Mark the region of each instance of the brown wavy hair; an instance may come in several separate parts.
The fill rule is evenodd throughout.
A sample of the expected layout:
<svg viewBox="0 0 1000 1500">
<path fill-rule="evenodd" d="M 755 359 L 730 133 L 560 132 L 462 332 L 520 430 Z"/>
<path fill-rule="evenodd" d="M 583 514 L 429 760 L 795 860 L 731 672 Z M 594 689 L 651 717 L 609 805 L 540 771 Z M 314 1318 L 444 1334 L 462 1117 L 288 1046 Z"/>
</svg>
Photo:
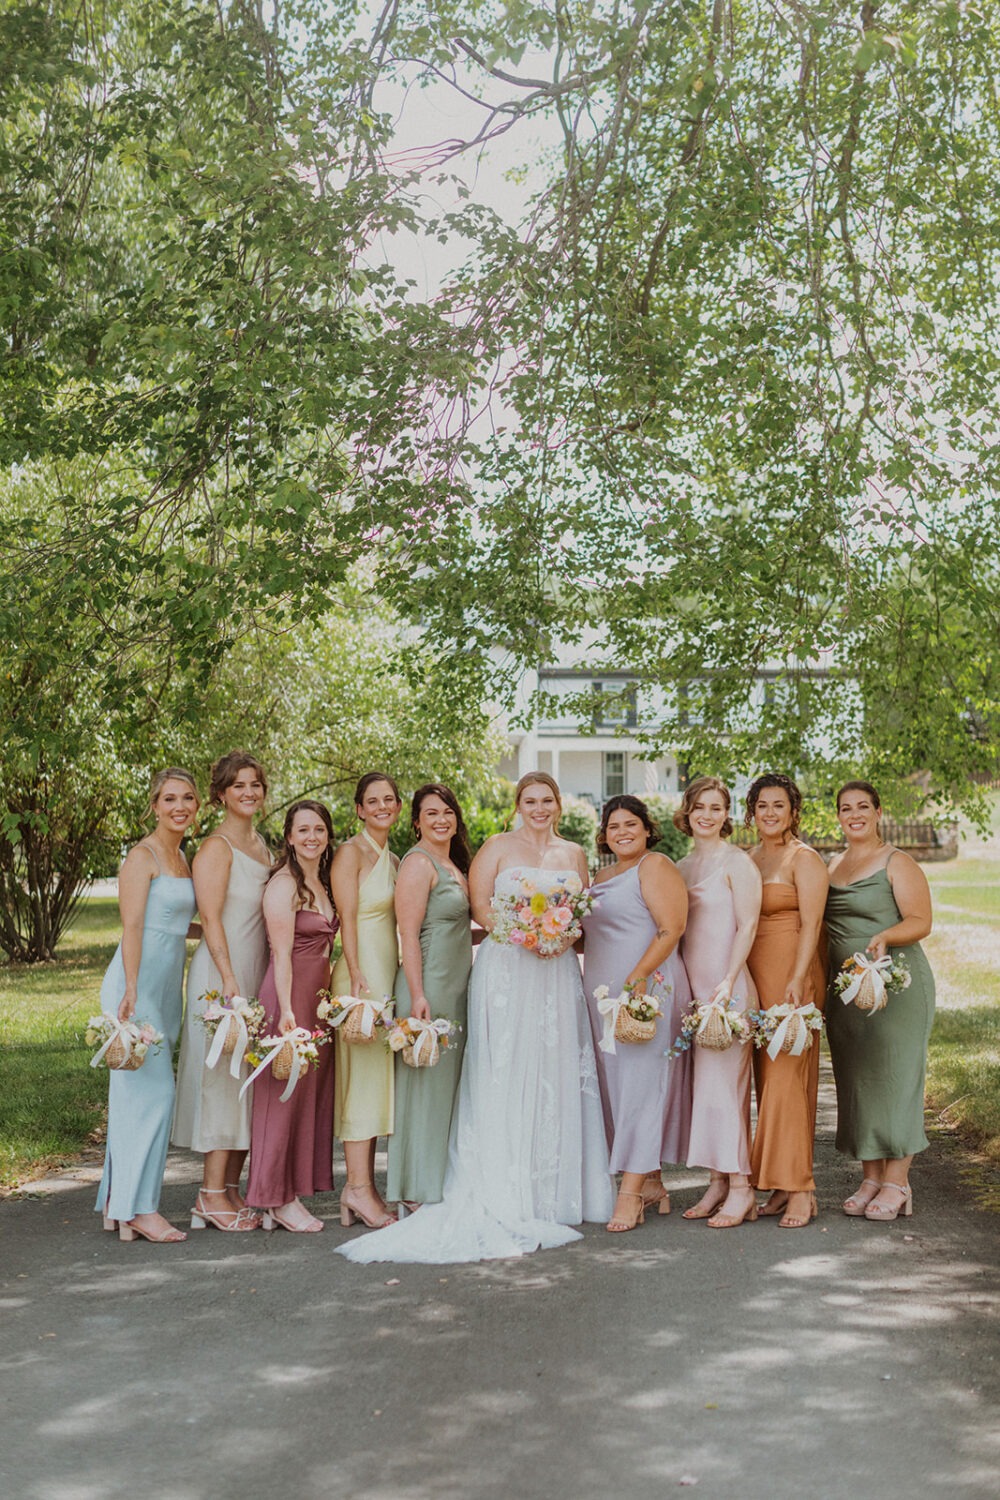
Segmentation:
<svg viewBox="0 0 1000 1500">
<path fill-rule="evenodd" d="M 215 806 L 220 806 L 224 794 L 234 783 L 240 772 L 245 769 L 254 771 L 261 783 L 265 796 L 268 789 L 268 782 L 264 769 L 258 760 L 242 750 L 232 750 L 215 761 L 211 767 L 209 787 L 209 802 Z"/>
<path fill-rule="evenodd" d="M 674 813 L 672 821 L 677 829 L 689 837 L 693 837 L 690 821 L 690 815 L 695 803 L 703 792 L 714 790 L 721 794 L 728 814 L 731 808 L 731 794 L 724 781 L 717 777 L 706 775 L 694 779 L 684 790 L 680 808 Z M 732 834 L 734 826 L 731 817 L 727 816 L 720 831 L 720 836 L 725 839 Z"/>
<path fill-rule="evenodd" d="M 658 843 L 661 837 L 661 831 L 645 803 L 633 794 L 618 794 L 607 801 L 603 806 L 600 826 L 596 836 L 597 851 L 601 854 L 611 853 L 606 838 L 607 828 L 611 816 L 615 811 L 624 810 L 631 813 L 641 820 L 646 831 L 646 845 L 648 849 Z"/>
<path fill-rule="evenodd" d="M 783 773 L 767 773 L 755 778 L 746 794 L 746 807 L 744 817 L 744 827 L 751 828 L 754 824 L 754 816 L 757 802 L 762 791 L 770 788 L 783 790 L 789 798 L 791 815 L 789 837 L 798 838 L 803 800 L 801 791 L 793 780 Z"/>
<path fill-rule="evenodd" d="M 861 791 L 871 798 L 874 808 L 878 811 L 882 811 L 882 806 L 878 792 L 870 782 L 862 780 L 852 780 L 841 786 L 836 795 L 835 804 L 838 813 L 842 795 L 848 791 Z"/>
<path fill-rule="evenodd" d="M 468 874 L 472 858 L 467 829 L 460 806 L 453 791 L 445 785 L 438 783 L 427 783 L 414 792 L 411 803 L 410 816 L 413 833 L 419 838 L 418 823 L 422 804 L 429 796 L 437 795 L 456 816 L 457 826 L 450 843 L 449 856 L 453 864 L 464 874 Z"/>
<path fill-rule="evenodd" d="M 281 871 L 287 869 L 292 875 L 295 882 L 298 899 L 302 908 L 316 910 L 315 904 L 294 849 L 288 842 L 296 814 L 304 810 L 316 813 L 325 824 L 328 834 L 328 843 L 320 858 L 318 874 L 335 910 L 330 875 L 334 852 L 334 836 L 332 820 L 329 810 L 323 803 L 310 799 L 301 799 L 288 806 L 283 827 L 283 847 L 276 863 L 272 866 L 268 879 L 272 879 Z"/>
</svg>

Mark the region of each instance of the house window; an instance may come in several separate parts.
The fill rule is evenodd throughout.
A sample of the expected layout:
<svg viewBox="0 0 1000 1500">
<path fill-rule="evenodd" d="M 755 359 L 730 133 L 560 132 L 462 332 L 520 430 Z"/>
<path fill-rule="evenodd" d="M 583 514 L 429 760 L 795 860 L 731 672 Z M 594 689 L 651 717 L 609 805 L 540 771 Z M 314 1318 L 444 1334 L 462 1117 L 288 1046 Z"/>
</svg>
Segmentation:
<svg viewBox="0 0 1000 1500">
<path fill-rule="evenodd" d="M 603 797 L 605 801 L 612 797 L 624 794 L 626 789 L 626 783 L 625 752 L 604 752 L 603 757 Z"/>
<path fill-rule="evenodd" d="M 636 727 L 638 721 L 637 688 L 636 683 L 604 682 L 595 680 L 590 684 L 594 700 L 594 708 L 591 715 L 592 733 L 604 728 L 617 727 Z M 616 695 L 616 701 L 608 703 L 602 699 L 605 693 Z"/>
</svg>

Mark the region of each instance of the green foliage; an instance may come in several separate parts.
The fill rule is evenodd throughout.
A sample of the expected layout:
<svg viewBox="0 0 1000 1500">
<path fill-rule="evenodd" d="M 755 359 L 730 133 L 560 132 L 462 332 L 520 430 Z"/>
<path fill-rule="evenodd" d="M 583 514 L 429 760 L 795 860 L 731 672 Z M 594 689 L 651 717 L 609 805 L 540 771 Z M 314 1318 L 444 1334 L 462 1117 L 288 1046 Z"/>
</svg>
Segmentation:
<svg viewBox="0 0 1000 1500">
<path fill-rule="evenodd" d="M 678 804 L 676 799 L 650 793 L 642 798 L 659 829 L 661 836 L 654 848 L 676 862 L 690 850 L 691 840 L 673 825 L 673 815 Z"/>
<path fill-rule="evenodd" d="M 583 849 L 589 865 L 596 861 L 596 833 L 598 825 L 598 817 L 592 805 L 585 800 L 570 796 L 564 796 L 562 800 L 562 809 L 559 820 L 558 831 L 561 836 L 579 845 Z"/>
</svg>

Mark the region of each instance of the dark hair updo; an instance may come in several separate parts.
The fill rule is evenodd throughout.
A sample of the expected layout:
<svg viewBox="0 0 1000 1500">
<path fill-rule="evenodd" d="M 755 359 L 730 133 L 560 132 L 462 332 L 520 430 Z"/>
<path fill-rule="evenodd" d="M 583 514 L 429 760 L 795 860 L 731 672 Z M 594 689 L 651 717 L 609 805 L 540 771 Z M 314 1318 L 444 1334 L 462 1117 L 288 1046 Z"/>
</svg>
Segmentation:
<svg viewBox="0 0 1000 1500">
<path fill-rule="evenodd" d="M 619 794 L 610 798 L 603 806 L 600 825 L 596 838 L 596 846 L 599 854 L 611 853 L 606 837 L 609 820 L 613 813 L 621 810 L 629 812 L 641 820 L 646 832 L 646 846 L 648 850 L 660 841 L 661 835 L 659 827 L 642 800 L 632 794 Z"/>
<path fill-rule="evenodd" d="M 753 826 L 756 806 L 761 792 L 767 789 L 779 789 L 785 792 L 789 800 L 791 817 L 788 836 L 792 838 L 798 837 L 799 831 L 803 798 L 800 790 L 795 782 L 784 773 L 766 773 L 756 778 L 747 791 L 744 824 L 748 829 Z"/>
</svg>

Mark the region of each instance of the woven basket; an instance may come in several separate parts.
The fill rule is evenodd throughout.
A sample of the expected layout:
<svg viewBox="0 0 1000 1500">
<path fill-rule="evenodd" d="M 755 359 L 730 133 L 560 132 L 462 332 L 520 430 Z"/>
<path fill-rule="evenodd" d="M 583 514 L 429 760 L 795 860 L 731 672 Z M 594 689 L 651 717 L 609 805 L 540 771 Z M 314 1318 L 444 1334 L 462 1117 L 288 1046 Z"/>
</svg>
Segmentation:
<svg viewBox="0 0 1000 1500">
<path fill-rule="evenodd" d="M 799 1055 L 803 1055 L 810 1050 L 813 1043 L 813 1034 L 799 1015 L 796 1013 L 789 1017 L 784 1039 L 780 1049 L 780 1053 L 790 1053 L 799 1040 L 801 1033 L 804 1032 L 805 1038 Z"/>
<path fill-rule="evenodd" d="M 378 1028 L 373 1025 L 371 1033 L 367 1035 L 362 1031 L 363 1010 L 361 1006 L 354 1006 L 340 1025 L 338 1031 L 344 1042 L 353 1045 L 370 1045 L 376 1041 Z"/>
<path fill-rule="evenodd" d="M 624 1004 L 618 1011 L 614 1033 L 616 1041 L 638 1044 L 647 1043 L 655 1037 L 657 1026 L 656 1018 L 646 1021 L 639 1020 L 630 1013 Z"/>
<path fill-rule="evenodd" d="M 432 1067 L 438 1063 L 441 1051 L 438 1039 L 434 1036 L 429 1045 L 425 1043 L 417 1057 L 414 1056 L 415 1049 L 412 1044 L 401 1049 L 402 1060 L 405 1065 L 412 1068 L 419 1068 Z"/>
<path fill-rule="evenodd" d="M 271 1064 L 272 1076 L 279 1081 L 287 1081 L 291 1075 L 295 1050 L 294 1045 L 290 1042 L 286 1042 L 279 1051 L 274 1054 Z"/>
<path fill-rule="evenodd" d="M 709 1009 L 708 1018 L 703 1029 L 700 1025 L 694 1036 L 695 1045 L 708 1050 L 719 1051 L 726 1050 L 733 1045 L 735 1037 L 727 1021 L 719 1008 L 714 1006 Z"/>
<path fill-rule="evenodd" d="M 853 1004 L 860 1010 L 871 1011 L 881 1009 L 886 1003 L 886 992 L 879 995 L 871 974 L 866 972 L 862 977 L 858 991 L 854 998 Z"/>
<path fill-rule="evenodd" d="M 224 1035 L 221 1051 L 222 1056 L 230 1056 L 236 1048 L 239 1034 L 239 1028 L 233 1019 L 225 1018 L 219 1025 L 225 1025 L 226 1029 Z"/>
<path fill-rule="evenodd" d="M 114 1070 L 133 1071 L 141 1068 L 145 1056 L 137 1056 L 134 1045 L 127 1057 L 125 1047 L 121 1039 L 120 1035 L 116 1035 L 105 1053 L 104 1059 L 109 1069 Z"/>
</svg>

